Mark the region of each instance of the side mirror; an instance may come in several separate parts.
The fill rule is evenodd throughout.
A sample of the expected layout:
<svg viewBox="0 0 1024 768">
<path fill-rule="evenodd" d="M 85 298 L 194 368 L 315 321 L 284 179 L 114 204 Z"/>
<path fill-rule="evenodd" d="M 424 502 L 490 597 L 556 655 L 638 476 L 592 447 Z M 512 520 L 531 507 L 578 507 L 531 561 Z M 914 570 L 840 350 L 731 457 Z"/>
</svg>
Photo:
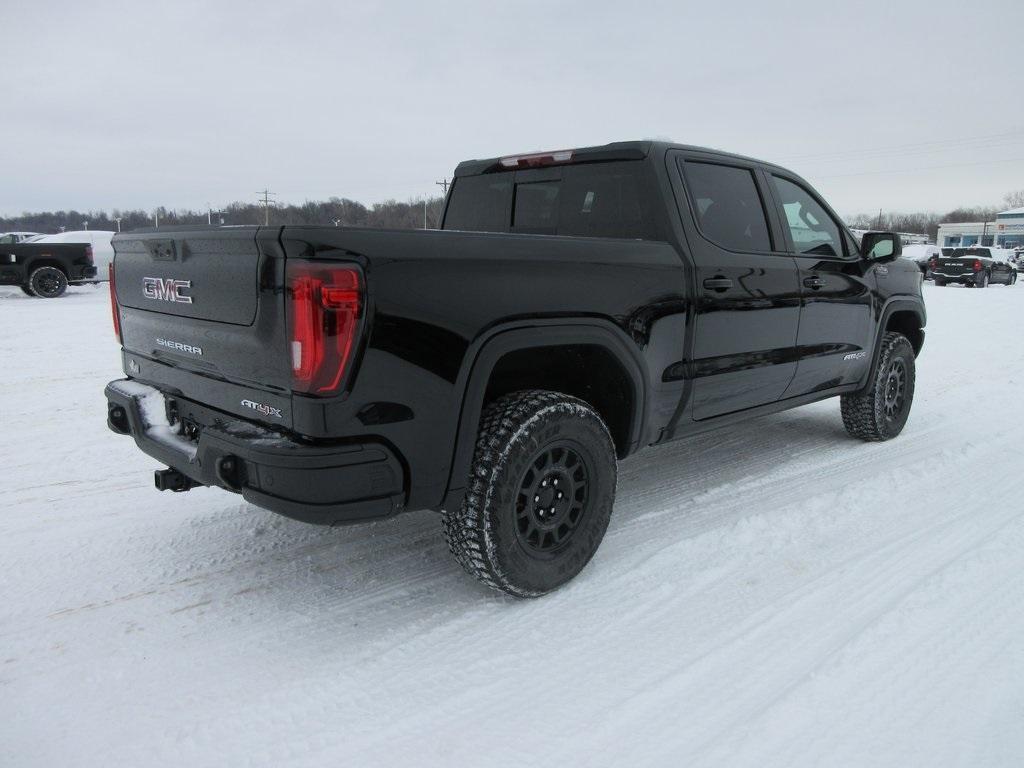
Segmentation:
<svg viewBox="0 0 1024 768">
<path fill-rule="evenodd" d="M 902 242 L 898 234 L 894 232 L 869 232 L 864 234 L 861 241 L 861 253 L 864 258 L 874 261 L 891 261 L 902 254 Z"/>
</svg>

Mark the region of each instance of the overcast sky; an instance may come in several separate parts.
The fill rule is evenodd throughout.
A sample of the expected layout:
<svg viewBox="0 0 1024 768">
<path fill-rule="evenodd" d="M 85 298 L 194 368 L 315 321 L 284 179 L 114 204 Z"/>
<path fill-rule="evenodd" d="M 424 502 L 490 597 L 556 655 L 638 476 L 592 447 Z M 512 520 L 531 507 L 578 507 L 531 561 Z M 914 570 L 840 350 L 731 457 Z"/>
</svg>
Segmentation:
<svg viewBox="0 0 1024 768">
<path fill-rule="evenodd" d="M 1024 188 L 1024 6 L 1021 0 L 842 2 L 490 2 L 200 2 L 121 3 L 0 0 L 4 31 L 0 72 L 0 214 L 59 209 L 196 208 L 255 198 L 266 184 L 288 203 L 338 196 L 369 202 L 431 195 L 461 159 L 655 137 L 744 153 L 786 165 L 811 180 L 841 214 L 886 210 L 944 210 L 959 205 L 998 204 L 1008 190 Z"/>
</svg>

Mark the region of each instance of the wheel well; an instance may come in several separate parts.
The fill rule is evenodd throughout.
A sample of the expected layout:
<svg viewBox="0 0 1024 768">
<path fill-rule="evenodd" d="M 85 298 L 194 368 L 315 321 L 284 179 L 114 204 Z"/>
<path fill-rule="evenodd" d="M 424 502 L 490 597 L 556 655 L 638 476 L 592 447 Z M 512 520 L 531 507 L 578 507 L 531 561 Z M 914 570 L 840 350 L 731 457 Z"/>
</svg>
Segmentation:
<svg viewBox="0 0 1024 768">
<path fill-rule="evenodd" d="M 919 316 L 915 312 L 908 310 L 895 311 L 888 319 L 885 330 L 899 332 L 908 338 L 914 350 L 915 356 L 919 353 L 923 345 L 924 335 Z"/>
<path fill-rule="evenodd" d="M 608 427 L 620 458 L 629 452 L 635 397 L 631 379 L 621 364 L 609 350 L 599 345 L 580 344 L 534 347 L 512 351 L 500 358 L 489 377 L 484 400 L 485 405 L 508 393 L 526 389 L 544 389 L 571 395 L 587 402 L 596 410 Z"/>
<path fill-rule="evenodd" d="M 67 276 L 67 272 L 64 266 L 58 261 L 50 259 L 42 258 L 41 259 L 35 260 L 26 265 L 26 277 L 31 277 L 31 273 L 35 270 L 39 268 L 48 266 L 56 268 Z"/>
</svg>

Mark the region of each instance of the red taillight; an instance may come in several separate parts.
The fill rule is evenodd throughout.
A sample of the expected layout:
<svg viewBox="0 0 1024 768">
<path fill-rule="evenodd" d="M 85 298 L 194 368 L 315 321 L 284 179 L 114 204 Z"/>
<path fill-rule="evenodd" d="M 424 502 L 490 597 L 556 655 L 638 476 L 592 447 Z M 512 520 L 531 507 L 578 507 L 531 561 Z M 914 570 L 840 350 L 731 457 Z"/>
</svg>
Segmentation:
<svg viewBox="0 0 1024 768">
<path fill-rule="evenodd" d="M 86 259 L 89 265 L 94 265 L 93 249 L 91 245 L 86 245 L 85 254 Z"/>
<path fill-rule="evenodd" d="M 361 274 L 355 267 L 334 265 L 290 259 L 286 267 L 289 299 L 289 315 L 293 390 L 299 392 L 321 395 L 335 393 L 342 383 L 355 346 L 362 307 L 362 291 Z"/>
<path fill-rule="evenodd" d="M 979 259 L 975 259 L 973 265 L 973 271 L 978 272 L 982 270 L 983 268 L 981 261 Z"/>
<path fill-rule="evenodd" d="M 498 161 L 501 166 L 509 169 L 516 168 L 523 169 L 540 167 L 571 162 L 573 155 L 573 150 L 561 150 L 559 151 L 538 153 L 525 155 L 504 157 Z"/>
<path fill-rule="evenodd" d="M 122 343 L 118 302 L 117 304 L 114 264 L 112 263 L 108 265 L 108 283 L 114 331 L 119 343 Z"/>
</svg>

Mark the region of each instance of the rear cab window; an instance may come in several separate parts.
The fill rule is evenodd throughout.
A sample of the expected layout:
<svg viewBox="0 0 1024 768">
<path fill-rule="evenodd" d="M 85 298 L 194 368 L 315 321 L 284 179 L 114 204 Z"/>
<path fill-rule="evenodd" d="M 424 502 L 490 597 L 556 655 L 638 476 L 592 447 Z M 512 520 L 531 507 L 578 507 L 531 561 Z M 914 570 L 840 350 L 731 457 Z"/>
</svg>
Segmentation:
<svg viewBox="0 0 1024 768">
<path fill-rule="evenodd" d="M 664 240 L 656 213 L 660 200 L 646 165 L 638 160 L 567 165 L 549 169 L 500 172 L 457 178 L 451 192 L 442 228 L 446 230 L 483 231 L 565 236 L 650 240 Z"/>
<path fill-rule="evenodd" d="M 455 179 L 445 213 L 443 229 L 488 232 L 507 232 L 512 192 L 512 174 L 492 174 L 487 175 L 459 177 Z"/>
</svg>

